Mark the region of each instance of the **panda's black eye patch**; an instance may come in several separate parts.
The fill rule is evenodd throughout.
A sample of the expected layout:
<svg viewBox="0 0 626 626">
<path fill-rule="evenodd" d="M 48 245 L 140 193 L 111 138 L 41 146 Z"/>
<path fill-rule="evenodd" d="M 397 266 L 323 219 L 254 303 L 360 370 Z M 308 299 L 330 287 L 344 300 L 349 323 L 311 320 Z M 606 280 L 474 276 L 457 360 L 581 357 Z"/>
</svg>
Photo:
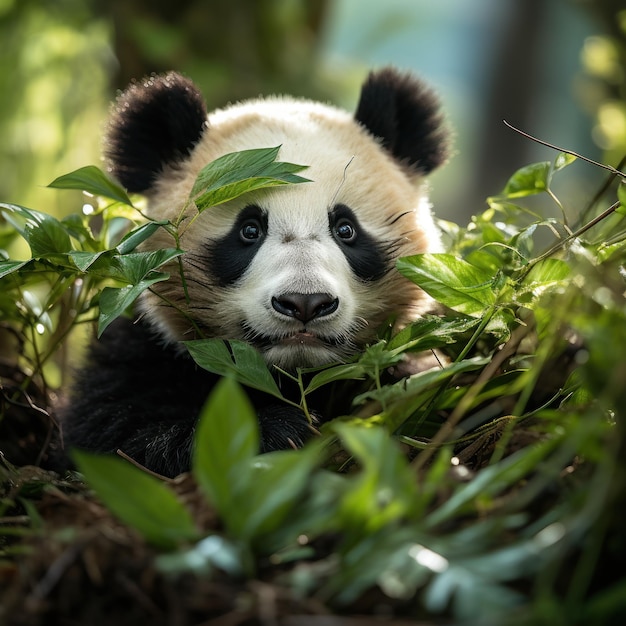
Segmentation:
<svg viewBox="0 0 626 626">
<path fill-rule="evenodd" d="M 367 281 L 378 280 L 385 274 L 388 268 L 388 258 L 384 251 L 383 242 L 379 242 L 365 230 L 361 226 L 355 214 L 351 208 L 343 204 L 337 204 L 329 213 L 329 228 L 334 239 L 342 250 L 353 272 L 362 280 Z"/>
<path fill-rule="evenodd" d="M 250 264 L 265 238 L 268 226 L 267 214 L 259 207 L 255 205 L 249 205 L 240 211 L 228 233 L 219 239 L 211 242 L 208 247 L 209 264 L 220 286 L 227 286 L 235 283 L 243 274 Z"/>
</svg>

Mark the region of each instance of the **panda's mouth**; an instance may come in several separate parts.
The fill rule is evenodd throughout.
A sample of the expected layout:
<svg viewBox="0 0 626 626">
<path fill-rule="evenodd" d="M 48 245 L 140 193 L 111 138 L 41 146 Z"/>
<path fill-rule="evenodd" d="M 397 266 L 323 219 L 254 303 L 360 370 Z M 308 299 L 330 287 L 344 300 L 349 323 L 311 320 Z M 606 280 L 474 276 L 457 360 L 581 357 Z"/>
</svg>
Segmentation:
<svg viewBox="0 0 626 626">
<path fill-rule="evenodd" d="M 312 332 L 304 330 L 305 331 L 299 331 L 285 337 L 278 341 L 279 344 L 287 346 L 294 345 L 299 345 L 316 346 L 322 344 L 327 344 L 329 343 Z"/>
<path fill-rule="evenodd" d="M 276 347 L 301 347 L 324 348 L 335 347 L 341 344 L 339 339 L 335 337 L 322 336 L 306 329 L 302 329 L 286 335 L 273 336 L 267 335 L 256 335 L 250 342 L 260 350 Z"/>
</svg>

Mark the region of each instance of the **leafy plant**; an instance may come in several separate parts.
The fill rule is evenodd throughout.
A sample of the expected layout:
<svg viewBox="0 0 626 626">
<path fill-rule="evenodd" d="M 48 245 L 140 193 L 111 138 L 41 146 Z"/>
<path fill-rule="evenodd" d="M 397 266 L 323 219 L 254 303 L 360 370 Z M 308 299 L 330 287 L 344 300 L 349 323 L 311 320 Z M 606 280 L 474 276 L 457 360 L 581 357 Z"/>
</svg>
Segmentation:
<svg viewBox="0 0 626 626">
<path fill-rule="evenodd" d="M 379 340 L 351 362 L 295 374 L 305 412 L 308 395 L 338 381 L 361 381 L 364 391 L 354 398 L 352 412 L 325 425 L 320 436 L 302 450 L 258 455 L 259 427 L 241 385 L 283 397 L 263 359 L 246 343 L 203 339 L 185 343 L 198 365 L 224 377 L 208 399 L 197 426 L 192 472 L 201 494 L 219 514 L 220 526 L 202 530 L 170 486 L 119 459 L 77 453 L 76 460 L 87 481 L 110 509 L 160 550 L 156 562 L 161 572 L 206 577 L 219 570 L 233 577 L 264 577 L 269 562 L 280 568 L 273 581 L 295 597 L 311 597 L 332 607 L 349 607 L 376 586 L 391 607 L 399 606 L 414 617 L 451 615 L 455 620 L 491 624 L 606 623 L 624 611 L 623 582 L 602 577 L 603 545 L 619 544 L 621 506 L 626 483 L 619 468 L 624 449 L 626 310 L 624 295 L 626 174 L 610 171 L 618 179 L 617 198 L 575 227 L 568 225 L 565 208 L 553 190 L 553 179 L 581 156 L 560 151 L 555 160 L 521 168 L 466 228 L 442 222 L 448 241 L 448 253 L 416 255 L 398 260 L 398 270 L 443 304 L 444 314 L 419 320 L 394 335 L 382 328 Z M 6 308 L 31 340 L 32 360 L 41 366 L 55 350 L 38 351 L 38 324 L 60 342 L 69 330 L 59 308 L 74 307 L 74 322 L 94 320 L 98 306 L 100 331 L 156 281 L 168 279 L 162 267 L 181 256 L 179 231 L 190 222 L 143 222 L 123 236 L 119 225 L 129 226 L 130 202 L 96 170 L 88 168 L 55 181 L 55 186 L 83 186 L 112 200 L 95 211 L 104 225 L 94 236 L 86 216 L 59 221 L 21 206 L 2 205 L 1 212 L 32 249 L 32 260 L 0 262 L 2 279 L 21 304 Z M 202 170 L 190 199 L 200 209 L 260 186 L 300 183 L 299 166 L 277 163 L 277 149 L 233 155 Z M 446 355 L 439 367 L 390 383 L 385 371 L 433 348 Z M 138 246 L 160 227 L 172 234 L 172 249 L 140 253 Z M 547 218 L 521 204 L 530 196 L 542 196 L 562 209 L 561 219 Z M 542 228 L 556 238 L 543 252 L 534 252 Z M 43 276 L 48 283 L 37 300 L 28 295 Z"/>
</svg>

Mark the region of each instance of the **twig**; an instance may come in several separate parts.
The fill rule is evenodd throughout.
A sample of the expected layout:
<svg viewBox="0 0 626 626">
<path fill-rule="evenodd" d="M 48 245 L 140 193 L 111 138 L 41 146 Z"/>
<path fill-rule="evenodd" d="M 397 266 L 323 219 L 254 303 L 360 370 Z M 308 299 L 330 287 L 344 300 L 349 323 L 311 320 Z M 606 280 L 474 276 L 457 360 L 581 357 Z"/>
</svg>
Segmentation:
<svg viewBox="0 0 626 626">
<path fill-rule="evenodd" d="M 565 153 L 604 169 L 622 178 L 626 179 L 626 173 L 619 170 L 608 165 L 600 163 L 573 151 L 565 149 L 535 137 L 515 127 L 504 119 L 503 123 L 512 130 L 529 139 L 535 142 L 560 152 Z"/>
<path fill-rule="evenodd" d="M 617 201 L 600 214 L 577 230 L 565 238 L 559 241 L 545 252 L 531 260 L 525 267 L 517 280 L 520 281 L 527 276 L 531 269 L 538 263 L 551 256 L 570 242 L 578 238 L 594 226 L 611 215 L 621 206 L 621 201 Z"/>
<path fill-rule="evenodd" d="M 120 449 L 117 449 L 116 454 L 124 459 L 139 469 L 148 474 L 156 478 L 165 482 L 173 482 L 174 479 L 169 478 L 151 470 L 144 466 L 140 463 L 128 455 Z"/>
</svg>

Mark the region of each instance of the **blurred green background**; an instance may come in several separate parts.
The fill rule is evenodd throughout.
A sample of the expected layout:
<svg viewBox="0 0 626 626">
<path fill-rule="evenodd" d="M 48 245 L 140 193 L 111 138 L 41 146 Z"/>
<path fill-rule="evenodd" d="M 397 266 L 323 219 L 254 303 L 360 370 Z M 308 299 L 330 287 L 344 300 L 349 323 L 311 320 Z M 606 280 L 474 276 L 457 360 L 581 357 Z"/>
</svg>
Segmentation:
<svg viewBox="0 0 626 626">
<path fill-rule="evenodd" d="M 623 0 L 313 0 L 0 0 L 0 199 L 60 215 L 79 210 L 80 195 L 44 189 L 53 178 L 87 164 L 99 164 L 102 132 L 110 101 L 131 80 L 150 73 L 176 69 L 190 76 L 201 87 L 210 109 L 244 97 L 280 92 L 327 100 L 351 109 L 357 101 L 359 85 L 369 68 L 391 63 L 422 75 L 439 91 L 456 138 L 456 156 L 433 179 L 433 200 L 439 217 L 460 222 L 483 208 L 484 198 L 498 192 L 512 171 L 533 160 L 551 159 L 550 152 L 504 127 L 502 119 L 546 140 L 617 166 L 626 150 L 626 11 Z M 575 205 L 583 205 L 595 190 L 586 180 L 599 174 L 583 164 L 573 167 L 574 182 L 567 187 Z"/>
</svg>

